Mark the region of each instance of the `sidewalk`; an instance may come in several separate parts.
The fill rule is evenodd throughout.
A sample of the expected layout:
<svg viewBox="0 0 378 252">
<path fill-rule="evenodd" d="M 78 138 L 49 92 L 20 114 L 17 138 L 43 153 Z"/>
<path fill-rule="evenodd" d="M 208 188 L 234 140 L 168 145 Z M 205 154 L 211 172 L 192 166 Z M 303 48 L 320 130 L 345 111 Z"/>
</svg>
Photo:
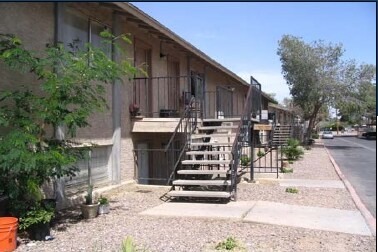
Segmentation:
<svg viewBox="0 0 378 252">
<path fill-rule="evenodd" d="M 283 174 L 283 179 L 259 179 L 256 184 L 248 183 L 243 183 L 238 186 L 238 201 L 225 204 L 179 203 L 168 202 L 142 212 L 141 215 L 160 216 L 222 218 L 238 220 L 245 222 L 252 222 L 305 228 L 346 233 L 370 236 L 376 233 L 369 226 L 350 195 L 343 182 L 337 174 L 325 148 L 324 148 L 320 139 L 311 150 L 305 152 L 304 158 L 296 162 L 292 165 L 294 172 L 290 174 Z M 293 194 L 285 192 L 286 187 L 293 187 L 299 190 L 298 194 Z"/>
<path fill-rule="evenodd" d="M 292 165 L 294 174 L 286 174 L 280 179 L 261 179 L 256 183 L 241 182 L 238 186 L 238 201 L 225 204 L 164 203 L 159 199 L 170 187 L 138 185 L 134 184 L 124 185 L 105 193 L 110 199 L 110 213 L 90 220 L 82 220 L 79 208 L 68 211 L 53 225 L 51 235 L 56 239 L 46 242 L 32 242 L 21 240 L 16 252 L 82 251 L 95 251 L 99 252 L 120 251 L 122 241 L 128 236 L 132 237 L 142 251 L 157 252 L 169 252 L 210 251 L 207 249 L 231 236 L 245 243 L 246 251 L 261 252 L 277 251 L 282 252 L 302 251 L 311 252 L 326 251 L 339 252 L 352 251 L 356 252 L 376 251 L 376 237 L 372 236 L 363 218 L 349 192 L 341 181 L 324 148 L 318 145 L 309 151 L 305 151 L 304 157 Z M 287 187 L 295 187 L 300 191 L 295 194 L 285 192 Z"/>
</svg>

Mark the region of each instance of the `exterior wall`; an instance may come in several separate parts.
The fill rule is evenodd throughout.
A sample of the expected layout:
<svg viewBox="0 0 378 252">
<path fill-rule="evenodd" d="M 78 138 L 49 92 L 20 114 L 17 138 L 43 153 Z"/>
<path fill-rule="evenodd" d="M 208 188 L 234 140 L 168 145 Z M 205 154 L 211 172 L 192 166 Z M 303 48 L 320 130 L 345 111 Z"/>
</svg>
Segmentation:
<svg viewBox="0 0 378 252">
<path fill-rule="evenodd" d="M 271 107 L 270 105 L 269 109 L 269 113 L 275 113 L 276 117 L 275 119 L 276 119 L 275 123 L 278 124 L 278 123 L 282 125 L 286 125 L 294 123 L 293 122 L 293 114 L 289 111 L 282 109 L 277 108 L 275 107 Z"/>
<path fill-rule="evenodd" d="M 232 104 L 234 117 L 239 117 L 242 113 L 244 108 L 244 104 L 248 90 L 248 87 L 244 85 L 236 84 L 232 81 L 224 74 L 212 68 L 208 68 L 206 72 L 206 110 L 210 116 L 215 116 L 216 112 L 216 95 L 217 87 L 221 87 L 232 90 L 232 98 L 233 102 Z"/>
<path fill-rule="evenodd" d="M 165 153 L 164 149 L 166 145 L 169 141 L 172 133 L 162 133 L 158 134 L 154 133 L 133 133 L 133 140 L 135 148 L 135 157 L 137 161 L 134 163 L 135 179 L 139 178 L 138 170 L 142 168 L 137 166 L 143 162 L 138 160 L 138 144 L 148 144 L 148 161 L 149 175 L 148 178 L 152 179 L 141 183 L 154 184 L 164 184 L 166 183 L 165 179 L 170 175 L 170 168 L 167 164 L 168 158 L 169 153 Z M 160 177 L 163 180 L 159 180 Z"/>
<path fill-rule="evenodd" d="M 97 113 L 91 116 L 89 122 L 92 127 L 79 129 L 77 133 L 77 138 L 83 141 L 91 141 L 97 144 L 109 144 L 109 140 L 111 139 L 113 134 L 112 117 L 112 86 L 113 85 L 109 84 L 106 91 L 106 95 L 105 95 L 109 109 L 102 112 Z M 100 8 L 98 3 L 61 3 L 60 7 L 64 8 L 63 12 L 63 16 L 67 14 L 64 14 L 69 10 L 73 12 L 76 12 L 79 16 L 88 20 L 93 19 L 105 26 L 112 26 L 112 12 L 108 9 Z M 61 34 L 59 40 L 68 41 L 72 39 L 69 34 Z M 60 25 L 58 25 L 59 29 L 64 29 L 64 25 L 61 21 Z"/>
<path fill-rule="evenodd" d="M 88 20 L 95 20 L 109 27 L 117 27 L 117 33 L 130 33 L 134 44 L 122 46 L 130 60 L 135 61 L 135 47 L 139 40 L 151 49 L 150 77 L 161 77 L 168 76 L 167 58 L 160 57 L 160 52 L 179 62 L 179 72 L 181 76 L 189 76 L 192 71 L 203 76 L 205 80 L 205 90 L 214 93 L 214 107 L 211 113 L 215 117 L 215 102 L 217 85 L 227 87 L 233 90 L 233 115 L 240 115 L 244 107 L 245 98 L 249 86 L 238 84 L 225 74 L 206 64 L 195 57 L 190 57 L 185 53 L 168 43 L 163 42 L 158 38 L 128 19 L 125 15 L 116 14 L 109 8 L 104 7 L 98 3 L 0 3 L 0 33 L 15 33 L 32 49 L 40 50 L 44 49 L 46 43 L 54 43 L 55 28 L 54 5 L 57 4 L 62 7 L 71 9 Z M 108 85 L 106 97 L 109 109 L 102 113 L 97 113 L 90 118 L 91 127 L 78 130 L 77 140 L 85 142 L 93 142 L 99 145 L 108 146 L 111 152 L 110 173 L 113 183 L 134 179 L 134 157 L 133 150 L 138 142 L 145 141 L 151 141 L 151 147 L 160 148 L 163 142 L 169 140 L 170 134 L 166 133 L 135 134 L 131 133 L 131 119 L 128 106 L 133 102 L 133 82 L 124 77 L 119 93 L 112 85 Z M 34 77 L 27 74 L 23 75 L 7 71 L 0 65 L 0 90 L 10 88 L 14 83 L 32 85 L 37 81 Z M 161 94 L 158 88 L 154 87 L 152 93 L 153 110 L 158 111 L 161 107 L 158 98 Z M 179 93 L 180 97 L 189 87 L 188 81 L 180 81 Z M 69 35 L 58 33 L 58 35 L 68 39 Z M 120 118 L 117 117 L 118 105 L 120 110 Z M 58 30 L 64 24 L 59 21 Z M 120 119 L 120 129 L 116 121 Z M 115 133 L 119 128 L 120 136 Z M 120 146 L 116 143 L 119 139 Z M 117 21 L 113 23 L 115 16 Z M 113 98 L 117 99 L 116 103 Z"/>
<path fill-rule="evenodd" d="M 24 3 L 0 2 L 0 33 L 10 34 L 14 34 L 22 40 L 23 44 L 26 49 L 40 52 L 44 50 L 46 43 L 54 43 L 54 3 Z M 35 87 L 38 81 L 34 74 L 28 73 L 20 73 L 17 71 L 11 71 L 4 65 L 0 62 L 0 91 L 7 90 L 14 90 L 19 87 L 24 86 L 34 92 L 37 90 Z M 53 132 L 52 129 L 48 129 L 47 131 L 50 136 Z M 38 33 L 34 32 L 36 29 L 38 29 Z"/>
<path fill-rule="evenodd" d="M 54 43 L 54 3 L 33 3 L 1 2 L 0 5 L 0 33 L 12 33 L 19 37 L 23 42 L 26 49 L 29 49 L 41 51 L 45 48 L 46 43 Z M 5 81 L 5 77 L 14 81 L 21 81 L 21 83 L 30 84 L 30 77 L 24 75 L 6 72 L 3 68 L 0 68 L 2 79 L 1 78 L 2 83 L 1 87 L 10 87 L 12 85 Z M 38 33 L 32 31 L 36 31 L 38 29 Z"/>
</svg>

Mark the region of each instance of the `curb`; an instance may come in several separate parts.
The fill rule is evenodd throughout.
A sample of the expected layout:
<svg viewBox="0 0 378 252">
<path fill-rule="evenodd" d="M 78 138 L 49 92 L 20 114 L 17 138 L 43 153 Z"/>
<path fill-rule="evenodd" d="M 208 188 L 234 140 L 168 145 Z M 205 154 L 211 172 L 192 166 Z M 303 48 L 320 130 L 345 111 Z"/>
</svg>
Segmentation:
<svg viewBox="0 0 378 252">
<path fill-rule="evenodd" d="M 371 231 L 373 236 L 376 236 L 376 218 L 374 218 L 370 212 L 361 200 L 356 191 L 352 185 L 341 171 L 341 170 L 332 156 L 326 147 L 324 147 L 327 153 L 329 158 L 333 165 L 338 175 L 351 195 L 354 202 L 357 207 L 362 214 L 366 221 L 370 230 Z"/>
</svg>

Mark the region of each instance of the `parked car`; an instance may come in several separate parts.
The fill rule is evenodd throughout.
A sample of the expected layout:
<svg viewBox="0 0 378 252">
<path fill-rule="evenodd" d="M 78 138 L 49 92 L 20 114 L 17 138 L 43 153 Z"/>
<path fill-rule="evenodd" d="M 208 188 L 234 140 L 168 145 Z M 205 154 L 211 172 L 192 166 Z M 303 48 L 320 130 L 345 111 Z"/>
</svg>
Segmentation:
<svg viewBox="0 0 378 252">
<path fill-rule="evenodd" d="M 330 131 L 324 131 L 322 135 L 322 138 L 325 139 L 333 139 L 334 137 L 332 132 Z"/>
<path fill-rule="evenodd" d="M 362 133 L 362 137 L 366 137 L 368 139 L 376 139 L 377 135 L 376 132 L 370 131 L 371 132 L 366 132 Z"/>
</svg>

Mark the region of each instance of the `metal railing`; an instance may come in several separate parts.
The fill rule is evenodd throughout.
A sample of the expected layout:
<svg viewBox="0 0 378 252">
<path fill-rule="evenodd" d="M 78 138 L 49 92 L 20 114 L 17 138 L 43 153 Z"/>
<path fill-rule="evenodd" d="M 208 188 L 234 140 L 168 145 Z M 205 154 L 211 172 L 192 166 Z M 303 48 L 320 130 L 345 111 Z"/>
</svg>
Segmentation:
<svg viewBox="0 0 378 252">
<path fill-rule="evenodd" d="M 170 168 L 175 161 L 174 161 L 179 155 L 181 149 L 175 149 L 171 148 L 169 152 L 166 152 L 165 149 L 134 149 L 134 170 L 135 178 L 138 182 L 138 184 L 161 185 L 166 185 L 168 181 L 169 176 L 171 172 Z M 178 147 L 180 143 L 176 143 L 176 147 Z M 154 169 L 150 169 L 151 166 Z"/>
<path fill-rule="evenodd" d="M 139 114 L 146 117 L 169 117 L 180 118 L 192 96 L 196 97 L 198 103 L 200 104 L 201 118 L 222 118 L 239 117 L 242 115 L 245 101 L 245 94 L 240 90 L 229 89 L 227 85 L 217 86 L 216 91 L 204 91 L 205 85 L 203 79 L 196 74 L 191 76 L 182 76 L 172 77 L 168 76 L 162 77 L 133 78 L 133 103 L 139 107 Z M 261 100 L 259 92 L 254 92 L 254 102 L 258 104 Z M 255 114 L 260 108 L 254 105 L 255 110 Z M 252 87 L 257 89 L 257 86 Z"/>
<path fill-rule="evenodd" d="M 282 153 L 282 146 L 280 145 L 268 144 L 270 145 L 254 145 L 254 154 L 255 152 L 253 159 L 254 164 L 253 167 L 253 172 L 256 173 L 275 173 L 277 178 L 279 177 L 279 173 L 282 167 L 282 160 L 283 162 Z"/>
<path fill-rule="evenodd" d="M 243 154 L 243 147 L 250 146 L 250 150 L 253 152 L 251 130 L 252 120 L 253 114 L 256 110 L 255 103 L 252 98 L 260 96 L 254 93 L 260 91 L 256 87 L 257 84 L 254 84 L 251 77 L 251 84 L 247 96 L 244 108 L 234 142 L 232 146 L 232 151 L 231 151 L 233 159 L 231 165 L 231 182 L 230 191 L 233 199 L 236 200 L 237 196 L 237 185 L 238 169 L 241 157 Z M 253 162 L 251 162 L 251 168 L 253 171 Z M 253 157 L 253 153 L 251 153 L 252 158 Z"/>
<path fill-rule="evenodd" d="M 199 98 L 202 96 L 203 88 L 203 79 L 196 75 L 191 76 L 163 77 L 133 78 L 133 104 L 136 104 L 139 108 L 139 114 L 148 117 L 169 117 L 180 118 L 192 96 Z"/>
<path fill-rule="evenodd" d="M 178 156 L 174 160 L 171 166 L 171 172 L 166 185 L 169 185 L 171 181 L 175 176 L 178 167 L 181 162 L 184 152 L 186 151 L 191 138 L 191 134 L 194 132 L 197 127 L 197 122 L 199 114 L 199 104 L 193 96 L 189 102 L 185 109 L 184 113 L 179 122 L 167 145 L 165 149 L 165 153 L 170 152 L 174 149 L 174 145 L 175 141 L 181 141 L 181 147 Z"/>
<path fill-rule="evenodd" d="M 241 117 L 243 111 L 244 99 L 245 101 L 244 94 L 237 92 L 232 92 L 218 87 L 217 91 L 205 91 L 204 95 L 203 118 L 214 118 L 218 119 L 229 118 L 234 118 Z"/>
<path fill-rule="evenodd" d="M 190 141 L 191 135 L 197 127 L 198 109 L 199 106 L 194 97 L 192 97 L 185 109 L 179 122 L 164 149 L 134 149 L 134 174 L 136 174 L 136 178 L 140 184 L 150 184 L 169 185 L 176 174 L 176 172 L 181 165 L 181 161 Z M 153 166 L 153 170 L 149 168 Z"/>
</svg>

